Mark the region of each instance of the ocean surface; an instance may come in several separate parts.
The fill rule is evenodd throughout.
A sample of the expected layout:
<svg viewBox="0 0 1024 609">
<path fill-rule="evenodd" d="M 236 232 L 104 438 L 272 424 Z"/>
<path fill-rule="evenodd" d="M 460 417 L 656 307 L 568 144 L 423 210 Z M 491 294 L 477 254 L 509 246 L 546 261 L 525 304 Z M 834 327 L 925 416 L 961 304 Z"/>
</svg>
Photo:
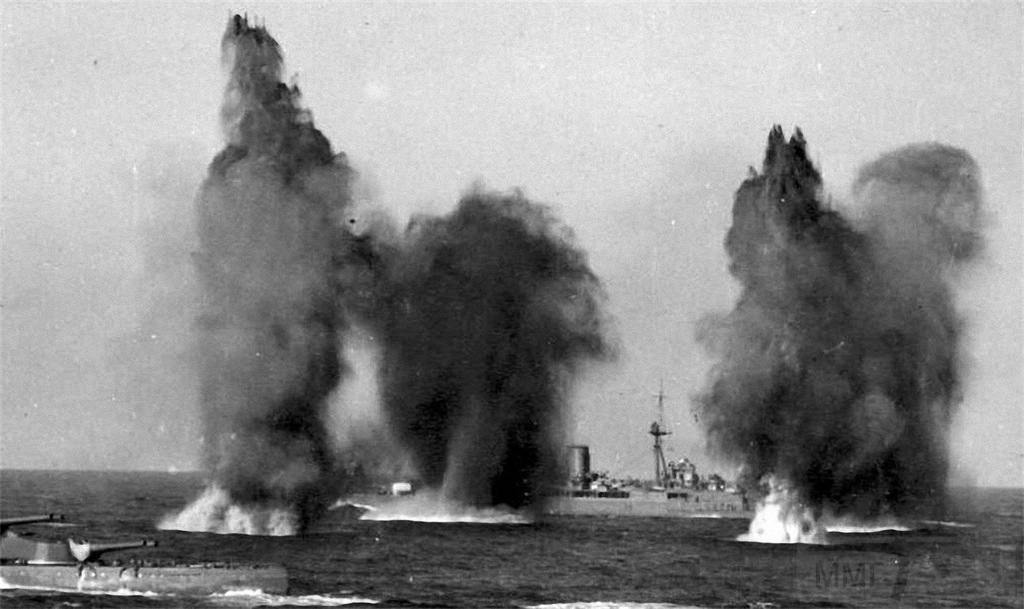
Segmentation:
<svg viewBox="0 0 1024 609">
<path fill-rule="evenodd" d="M 67 521 L 56 532 L 98 540 L 154 538 L 160 546 L 132 552 L 136 557 L 281 564 L 289 570 L 291 588 L 286 596 L 254 592 L 193 598 L 153 595 L 83 594 L 51 591 L 0 589 L 0 604 L 5 609 L 19 607 L 227 607 L 294 606 L 616 608 L 734 607 L 739 608 L 842 607 L 1022 607 L 1022 542 L 1024 518 L 1021 489 L 957 489 L 949 515 L 900 531 L 830 533 L 827 546 L 754 544 L 735 541 L 748 528 L 745 520 L 700 518 L 688 519 L 561 517 L 527 524 L 370 521 L 327 517 L 309 535 L 286 537 L 202 534 L 156 530 L 156 523 L 167 514 L 178 511 L 201 492 L 204 480 L 197 474 L 121 472 L 53 472 L 0 470 L 0 514 L 10 516 L 50 512 L 64 513 Z"/>
</svg>

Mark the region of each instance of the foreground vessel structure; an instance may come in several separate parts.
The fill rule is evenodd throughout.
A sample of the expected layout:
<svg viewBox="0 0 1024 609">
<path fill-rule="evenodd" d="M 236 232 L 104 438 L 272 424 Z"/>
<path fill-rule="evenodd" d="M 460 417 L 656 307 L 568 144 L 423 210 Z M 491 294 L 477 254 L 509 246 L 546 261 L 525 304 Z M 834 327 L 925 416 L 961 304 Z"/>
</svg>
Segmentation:
<svg viewBox="0 0 1024 609">
<path fill-rule="evenodd" d="M 53 514 L 0 519 L 0 582 L 4 587 L 62 590 L 88 592 L 130 592 L 187 595 L 205 595 L 241 590 L 259 590 L 272 594 L 285 594 L 288 587 L 288 575 L 284 567 L 272 565 L 237 565 L 213 562 L 183 563 L 158 563 L 147 560 L 124 559 L 102 560 L 101 555 L 132 549 L 156 546 L 153 540 L 137 540 L 109 543 L 92 543 L 73 539 L 59 540 L 38 539 L 33 534 L 20 534 L 11 529 L 15 526 L 60 521 L 63 517 Z"/>
</svg>

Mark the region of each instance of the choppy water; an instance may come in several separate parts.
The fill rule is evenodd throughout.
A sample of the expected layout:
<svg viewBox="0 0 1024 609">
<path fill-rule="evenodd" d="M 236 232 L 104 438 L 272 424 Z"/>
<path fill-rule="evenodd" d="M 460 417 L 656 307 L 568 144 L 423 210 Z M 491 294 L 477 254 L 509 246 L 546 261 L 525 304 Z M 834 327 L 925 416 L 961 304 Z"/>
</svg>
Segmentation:
<svg viewBox="0 0 1024 609">
<path fill-rule="evenodd" d="M 42 591 L 0 590 L 2 607 L 197 607 L 302 606 L 628 608 L 725 607 L 1022 607 L 1022 490 L 997 489 L 956 492 L 956 510 L 923 530 L 830 534 L 831 546 L 772 546 L 734 541 L 748 527 L 746 521 L 725 519 L 559 518 L 533 524 L 326 520 L 312 533 L 298 537 L 258 537 L 158 531 L 155 525 L 166 514 L 180 509 L 201 491 L 202 480 L 195 474 L 0 471 L 0 500 L 4 516 L 44 512 L 64 512 L 76 535 L 100 539 L 151 537 L 161 546 L 144 550 L 146 557 L 283 564 L 290 572 L 291 589 L 286 597 L 256 592 L 201 597 L 89 595 Z"/>
</svg>

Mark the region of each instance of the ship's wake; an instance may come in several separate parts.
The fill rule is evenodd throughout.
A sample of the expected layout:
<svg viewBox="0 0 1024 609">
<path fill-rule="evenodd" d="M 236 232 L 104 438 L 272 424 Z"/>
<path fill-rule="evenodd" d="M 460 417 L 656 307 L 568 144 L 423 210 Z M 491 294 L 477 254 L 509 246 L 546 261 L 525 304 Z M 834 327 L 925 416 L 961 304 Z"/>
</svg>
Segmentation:
<svg viewBox="0 0 1024 609">
<path fill-rule="evenodd" d="M 211 485 L 197 499 L 177 513 L 165 516 L 157 525 L 157 529 L 196 532 L 208 532 L 220 534 L 239 534 L 276 536 L 295 535 L 299 529 L 297 516 L 294 511 L 283 507 L 245 506 L 233 503 L 227 491 L 215 485 Z"/>
</svg>

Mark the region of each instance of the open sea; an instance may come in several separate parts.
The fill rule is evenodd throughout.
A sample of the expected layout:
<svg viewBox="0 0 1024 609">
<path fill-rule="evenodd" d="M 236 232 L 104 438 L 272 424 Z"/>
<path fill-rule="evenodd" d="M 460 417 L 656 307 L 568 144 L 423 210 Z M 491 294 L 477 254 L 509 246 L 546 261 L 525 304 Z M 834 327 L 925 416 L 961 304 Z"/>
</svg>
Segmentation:
<svg viewBox="0 0 1024 609">
<path fill-rule="evenodd" d="M 192 501 L 204 487 L 201 475 L 133 472 L 69 472 L 0 470 L 0 504 L 3 517 L 58 511 L 65 515 L 68 534 L 99 540 L 154 538 L 160 546 L 127 553 L 140 558 L 275 563 L 288 568 L 291 588 L 286 596 L 253 592 L 192 598 L 154 595 L 81 594 L 51 591 L 0 589 L 0 606 L 7 608 L 339 606 L 402 607 L 627 608 L 728 607 L 760 609 L 798 607 L 1023 607 L 1022 542 L 1024 531 L 1021 489 L 957 489 L 949 516 L 911 531 L 830 533 L 828 546 L 753 544 L 734 540 L 748 528 L 745 520 L 699 518 L 689 519 L 562 517 L 527 524 L 364 521 L 327 518 L 309 535 L 286 537 L 202 534 L 156 530 L 156 522 Z"/>
</svg>

